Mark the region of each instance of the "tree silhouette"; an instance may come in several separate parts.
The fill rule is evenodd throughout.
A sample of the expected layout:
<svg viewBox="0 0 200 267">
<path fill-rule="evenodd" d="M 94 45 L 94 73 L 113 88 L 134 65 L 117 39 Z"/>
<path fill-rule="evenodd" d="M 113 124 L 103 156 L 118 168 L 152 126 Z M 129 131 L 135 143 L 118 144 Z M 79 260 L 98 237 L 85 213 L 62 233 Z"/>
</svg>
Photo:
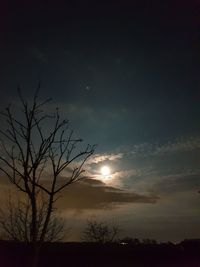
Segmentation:
<svg viewBox="0 0 200 267">
<path fill-rule="evenodd" d="M 17 189 L 25 194 L 27 199 L 31 214 L 30 225 L 30 242 L 35 243 L 41 243 L 45 241 L 45 238 L 48 233 L 48 227 L 51 221 L 51 216 L 54 210 L 54 205 L 60 194 L 65 188 L 83 178 L 83 166 L 86 161 L 94 152 L 95 146 L 88 145 L 85 147 L 81 146 L 82 139 L 75 138 L 73 132 L 69 127 L 69 121 L 61 119 L 58 109 L 51 115 L 44 111 L 44 107 L 50 100 L 42 102 L 38 100 L 38 96 L 40 84 L 34 96 L 32 101 L 26 101 L 19 91 L 19 97 L 21 105 L 18 116 L 9 105 L 1 114 L 5 119 L 8 126 L 4 129 L 1 129 L 0 132 L 2 137 L 1 142 L 0 169 Z M 44 195 L 45 199 L 45 205 L 43 210 L 42 208 L 43 216 L 42 225 L 39 224 L 40 218 L 39 200 Z M 46 181 L 42 178 L 47 175 Z M 77 150 L 77 146 L 83 149 Z"/>
<path fill-rule="evenodd" d="M 101 243 L 101 244 L 114 242 L 115 241 L 117 236 L 119 233 L 119 228 L 117 225 L 113 224 L 109 224 L 103 221 L 101 221 L 99 222 L 93 219 L 87 221 L 87 225 L 84 231 L 83 235 L 83 239 L 84 241 Z"/>
<path fill-rule="evenodd" d="M 0 227 L 2 231 L 4 238 L 11 240 L 18 241 L 31 242 L 31 237 L 30 233 L 31 225 L 32 221 L 30 200 L 26 198 L 25 200 L 17 199 L 17 201 L 12 199 L 12 198 L 9 194 L 9 197 L 4 208 L 0 207 Z M 59 241 L 63 239 L 67 230 L 70 228 L 66 229 L 64 221 L 62 218 L 57 217 L 53 214 L 50 219 L 44 241 L 49 242 L 55 241 Z M 38 233 L 40 236 L 45 218 L 45 211 L 47 208 L 47 203 L 44 199 L 40 199 L 37 206 L 38 219 L 37 223 L 38 229 Z"/>
</svg>

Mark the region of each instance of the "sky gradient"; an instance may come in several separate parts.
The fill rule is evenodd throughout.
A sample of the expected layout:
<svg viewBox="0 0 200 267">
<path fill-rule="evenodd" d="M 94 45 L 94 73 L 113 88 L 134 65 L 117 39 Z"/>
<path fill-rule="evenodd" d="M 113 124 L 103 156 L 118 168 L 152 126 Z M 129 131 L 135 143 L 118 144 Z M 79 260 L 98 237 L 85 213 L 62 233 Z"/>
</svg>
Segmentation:
<svg viewBox="0 0 200 267">
<path fill-rule="evenodd" d="M 0 29 L 1 33 L 0 52 L 0 67 L 1 109 L 10 103 L 18 104 L 17 88 L 20 84 L 23 94 L 30 99 L 40 80 L 42 87 L 40 94 L 42 99 L 50 97 L 54 100 L 48 105 L 49 113 L 59 106 L 61 114 L 69 119 L 77 135 L 84 139 L 86 143 L 98 144 L 94 157 L 89 160 L 85 166 L 89 178 L 66 190 L 58 204 L 60 212 L 74 228 L 69 238 L 73 240 L 80 240 L 83 225 L 89 217 L 93 217 L 117 222 L 122 230 L 121 235 L 142 238 L 151 238 L 176 241 L 186 238 L 200 238 L 200 196 L 198 192 L 200 188 L 200 80 L 199 76 L 200 66 L 200 21 L 199 17 L 200 7 L 198 1 L 170 1 L 166 3 L 142 1 L 111 1 L 107 4 L 87 1 L 81 3 L 69 4 L 65 0 L 47 4 L 40 1 L 30 2 L 26 4 L 21 1 L 17 1 L 16 5 L 9 6 L 2 1 L 0 11 Z M 103 178 L 99 169 L 106 164 L 111 170 L 110 177 Z M 4 191 L 6 184 L 2 178 L 0 191 Z"/>
</svg>

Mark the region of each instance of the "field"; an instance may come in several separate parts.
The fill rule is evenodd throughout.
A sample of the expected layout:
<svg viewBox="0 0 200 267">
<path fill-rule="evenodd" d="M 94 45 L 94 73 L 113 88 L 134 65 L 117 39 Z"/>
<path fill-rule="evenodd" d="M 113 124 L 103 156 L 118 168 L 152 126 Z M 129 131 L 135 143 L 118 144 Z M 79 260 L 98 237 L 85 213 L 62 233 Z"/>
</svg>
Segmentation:
<svg viewBox="0 0 200 267">
<path fill-rule="evenodd" d="M 44 267 L 51 267 L 78 266 L 82 267 L 103 266 L 118 266 L 153 267 L 167 267 L 165 266 L 175 267 L 179 266 L 184 267 L 200 267 L 200 247 L 199 243 L 191 242 L 186 242 L 178 245 L 170 244 L 147 244 L 133 245 L 129 244 L 125 245 L 119 244 L 106 244 L 104 245 L 88 243 L 48 243 L 43 246 L 40 253 L 40 257 L 39 266 Z M 0 241 L 0 266 L 5 267 L 26 267 L 30 266 L 31 256 L 31 246 L 23 243 Z"/>
</svg>

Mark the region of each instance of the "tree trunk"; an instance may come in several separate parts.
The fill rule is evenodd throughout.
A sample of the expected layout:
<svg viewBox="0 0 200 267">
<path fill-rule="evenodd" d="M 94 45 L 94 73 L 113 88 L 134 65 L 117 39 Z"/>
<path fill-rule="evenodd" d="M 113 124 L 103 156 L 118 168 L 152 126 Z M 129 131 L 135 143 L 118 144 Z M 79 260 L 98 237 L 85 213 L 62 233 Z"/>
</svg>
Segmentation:
<svg viewBox="0 0 200 267">
<path fill-rule="evenodd" d="M 37 242 L 37 233 L 38 235 L 37 230 L 37 207 L 36 203 L 35 194 L 32 194 L 31 199 L 32 216 L 31 229 L 30 235 L 31 241 L 32 242 L 34 243 Z"/>
<path fill-rule="evenodd" d="M 47 230 L 51 215 L 53 206 L 53 193 L 50 197 L 49 202 L 49 204 L 46 217 L 42 230 L 42 232 L 40 238 L 40 242 L 44 242 L 45 237 Z"/>
</svg>

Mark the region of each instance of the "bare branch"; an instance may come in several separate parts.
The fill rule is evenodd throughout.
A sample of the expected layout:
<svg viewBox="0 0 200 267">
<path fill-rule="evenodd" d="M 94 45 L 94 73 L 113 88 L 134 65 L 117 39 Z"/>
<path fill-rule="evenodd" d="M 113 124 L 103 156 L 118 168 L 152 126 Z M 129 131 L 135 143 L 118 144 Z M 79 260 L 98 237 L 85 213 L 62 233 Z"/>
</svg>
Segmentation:
<svg viewBox="0 0 200 267">
<path fill-rule="evenodd" d="M 61 231 L 62 227 L 57 225 L 53 219 L 51 222 L 52 215 L 54 211 L 54 204 L 58 198 L 58 194 L 66 187 L 84 178 L 82 175 L 84 171 L 83 167 L 87 159 L 93 154 L 96 147 L 88 145 L 84 150 L 78 151 L 76 147 L 82 142 L 82 139 L 72 137 L 74 132 L 69 130 L 69 121 L 61 119 L 58 109 L 58 107 L 53 115 L 44 113 L 43 107 L 51 100 L 49 99 L 39 102 L 38 98 L 40 87 L 39 83 L 32 102 L 26 101 L 21 93 L 20 88 L 18 88 L 18 92 L 21 105 L 21 113 L 18 117 L 12 110 L 10 106 L 1 113 L 7 123 L 7 130 L 0 130 L 0 134 L 2 137 L 2 150 L 0 156 L 0 170 L 7 176 L 11 183 L 15 185 L 17 189 L 24 193 L 28 201 L 26 204 L 19 203 L 17 214 L 10 208 L 10 227 L 4 226 L 13 238 L 28 239 L 32 242 L 43 242 L 47 236 L 50 241 L 53 238 Z M 67 168 L 69 173 L 61 185 L 58 179 Z M 40 205 L 38 199 L 44 193 L 46 202 Z M 45 171 L 49 176 L 47 184 L 42 178 Z M 18 223 L 15 228 L 13 222 L 17 216 Z M 51 130 L 47 130 L 46 123 L 48 120 Z M 49 226 L 52 232 L 49 232 Z"/>
<path fill-rule="evenodd" d="M 119 233 L 119 229 L 118 225 L 114 224 L 107 223 L 104 221 L 99 221 L 99 222 L 94 219 L 91 219 L 87 221 L 87 225 L 84 231 L 83 236 L 83 240 L 85 241 L 103 243 L 110 243 L 115 241 L 117 236 Z"/>
</svg>

